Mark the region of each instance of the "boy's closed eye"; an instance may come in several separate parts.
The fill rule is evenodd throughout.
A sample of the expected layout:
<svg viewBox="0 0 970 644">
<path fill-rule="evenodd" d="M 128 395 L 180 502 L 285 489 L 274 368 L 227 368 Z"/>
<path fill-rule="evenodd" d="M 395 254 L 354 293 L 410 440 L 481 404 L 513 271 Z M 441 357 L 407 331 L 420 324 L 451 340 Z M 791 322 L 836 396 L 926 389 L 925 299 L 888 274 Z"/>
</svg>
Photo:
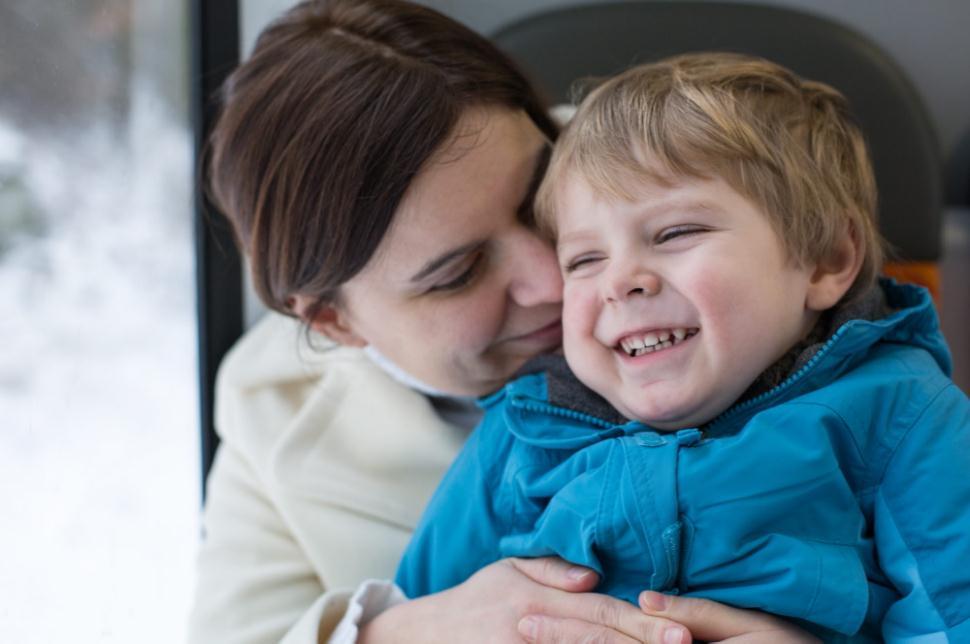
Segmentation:
<svg viewBox="0 0 970 644">
<path fill-rule="evenodd" d="M 589 267 L 596 263 L 605 259 L 605 255 L 597 253 L 596 254 L 588 253 L 579 256 L 564 263 L 563 262 L 562 269 L 564 274 L 568 274 L 573 273 L 578 270 L 585 267 Z"/>
<path fill-rule="evenodd" d="M 710 229 L 706 227 L 694 224 L 686 224 L 668 227 L 664 229 L 654 238 L 654 245 L 660 245 L 679 238 L 683 238 L 701 233 L 708 232 Z"/>
<path fill-rule="evenodd" d="M 658 246 L 679 240 L 691 238 L 710 231 L 712 228 L 696 224 L 684 224 L 667 227 L 663 229 L 653 237 L 652 244 Z M 588 268 L 597 263 L 606 259 L 606 255 L 599 252 L 587 252 L 574 257 L 562 263 L 562 270 L 564 274 L 570 274 L 584 268 Z"/>
</svg>

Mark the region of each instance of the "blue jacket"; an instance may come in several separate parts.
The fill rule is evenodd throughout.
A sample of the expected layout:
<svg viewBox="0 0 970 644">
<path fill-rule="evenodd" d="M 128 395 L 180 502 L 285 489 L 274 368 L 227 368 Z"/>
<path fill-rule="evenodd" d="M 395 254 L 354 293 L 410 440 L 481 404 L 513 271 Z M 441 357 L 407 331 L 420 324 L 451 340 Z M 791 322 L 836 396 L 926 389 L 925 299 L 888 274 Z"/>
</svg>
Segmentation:
<svg viewBox="0 0 970 644">
<path fill-rule="evenodd" d="M 556 555 L 600 572 L 600 591 L 633 601 L 644 588 L 702 597 L 790 617 L 829 641 L 970 642 L 970 401 L 949 379 L 951 361 L 928 293 L 920 288 L 882 283 L 892 314 L 874 321 L 852 320 L 839 327 L 805 365 L 767 392 L 737 404 L 704 427 L 663 434 L 634 421 L 614 422 L 550 398 L 552 372 L 525 374 L 483 402 L 486 415 L 434 495 L 399 568 L 397 582 L 412 597 L 453 587 L 487 564 L 504 557 Z"/>
</svg>

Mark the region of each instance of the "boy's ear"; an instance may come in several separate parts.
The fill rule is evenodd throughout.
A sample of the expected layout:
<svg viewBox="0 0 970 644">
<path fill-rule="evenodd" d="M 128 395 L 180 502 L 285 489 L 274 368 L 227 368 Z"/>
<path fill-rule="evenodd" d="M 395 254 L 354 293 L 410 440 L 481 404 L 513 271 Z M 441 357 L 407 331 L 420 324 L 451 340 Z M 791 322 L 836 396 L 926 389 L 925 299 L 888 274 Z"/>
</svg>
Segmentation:
<svg viewBox="0 0 970 644">
<path fill-rule="evenodd" d="M 806 298 L 806 308 L 819 313 L 835 306 L 851 287 L 861 268 L 863 257 L 855 233 L 844 235 L 828 256 L 817 263 L 810 281 Z"/>
<path fill-rule="evenodd" d="M 304 296 L 297 295 L 292 297 L 289 301 L 292 310 L 302 319 L 308 322 L 310 327 L 315 331 L 328 337 L 332 340 L 346 346 L 363 347 L 369 343 L 355 332 L 345 312 L 335 305 L 327 304 L 320 307 L 313 315 L 312 319 L 307 319 L 306 314 L 310 304 L 310 300 Z"/>
</svg>

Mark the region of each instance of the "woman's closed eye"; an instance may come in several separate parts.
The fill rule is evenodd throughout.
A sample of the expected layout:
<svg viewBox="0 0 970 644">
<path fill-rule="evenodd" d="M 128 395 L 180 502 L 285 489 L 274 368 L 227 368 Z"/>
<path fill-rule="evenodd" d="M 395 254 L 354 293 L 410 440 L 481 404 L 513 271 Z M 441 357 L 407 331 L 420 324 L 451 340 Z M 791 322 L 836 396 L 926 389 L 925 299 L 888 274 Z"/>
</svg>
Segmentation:
<svg viewBox="0 0 970 644">
<path fill-rule="evenodd" d="M 477 253 L 466 262 L 467 267 L 456 276 L 445 281 L 431 286 L 428 290 L 429 293 L 436 292 L 447 292 L 460 290 L 472 282 L 480 271 L 483 261 L 482 253 Z"/>
</svg>

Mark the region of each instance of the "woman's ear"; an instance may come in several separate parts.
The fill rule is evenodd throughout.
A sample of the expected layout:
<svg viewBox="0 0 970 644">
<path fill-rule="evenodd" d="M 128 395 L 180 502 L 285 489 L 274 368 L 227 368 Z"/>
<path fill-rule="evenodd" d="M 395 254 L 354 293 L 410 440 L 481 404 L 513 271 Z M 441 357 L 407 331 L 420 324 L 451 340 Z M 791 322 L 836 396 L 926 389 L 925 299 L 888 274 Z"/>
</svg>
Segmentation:
<svg viewBox="0 0 970 644">
<path fill-rule="evenodd" d="M 806 298 L 806 308 L 819 313 L 834 307 L 851 287 L 861 268 L 863 257 L 856 235 L 852 232 L 843 236 L 826 258 L 817 263 L 810 281 Z"/>
<path fill-rule="evenodd" d="M 306 296 L 296 295 L 288 299 L 291 310 L 301 319 L 307 322 L 313 330 L 326 336 L 337 343 L 347 346 L 358 347 L 365 347 L 369 343 L 355 332 L 345 311 L 333 304 L 324 304 L 312 313 L 312 319 L 307 318 L 311 305 L 312 300 Z"/>
</svg>

